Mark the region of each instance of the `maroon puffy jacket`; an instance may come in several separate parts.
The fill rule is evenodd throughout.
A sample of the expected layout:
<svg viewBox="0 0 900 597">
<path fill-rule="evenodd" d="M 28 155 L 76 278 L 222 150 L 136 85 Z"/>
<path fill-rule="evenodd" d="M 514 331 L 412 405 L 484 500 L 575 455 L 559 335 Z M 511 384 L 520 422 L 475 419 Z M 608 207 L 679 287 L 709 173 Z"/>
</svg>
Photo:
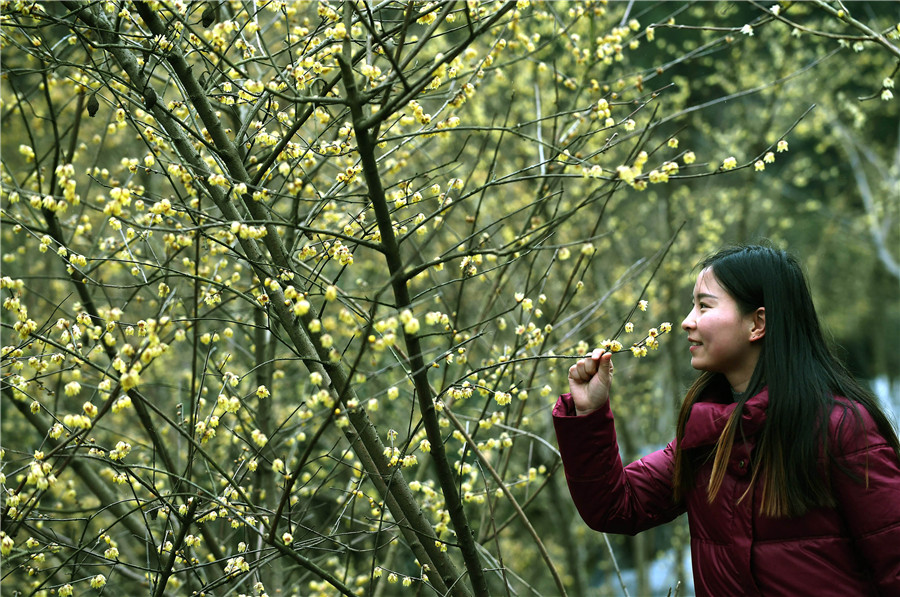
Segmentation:
<svg viewBox="0 0 900 597">
<path fill-rule="evenodd" d="M 570 395 L 561 396 L 552 414 L 570 493 L 580 514 L 589 526 L 598 531 L 631 535 L 669 521 L 686 511 L 689 522 L 694 582 L 698 595 L 814 595 L 819 596 L 900 595 L 900 468 L 896 456 L 864 408 L 860 407 L 862 427 L 849 409 L 838 406 L 831 413 L 829 430 L 833 453 L 858 472 L 867 471 L 868 483 L 852 479 L 832 466 L 832 488 L 838 504 L 837 508 L 815 508 L 795 518 L 772 518 L 761 515 L 759 482 L 751 495 L 738 502 L 750 484 L 750 453 L 764 422 L 769 393 L 765 390 L 746 401 L 741 421 L 746 444 L 737 434 L 724 481 L 715 502 L 709 505 L 706 490 L 712 467 L 711 460 L 697 469 L 696 486 L 681 503 L 674 503 L 672 480 L 675 442 L 623 468 L 619 455 L 612 413 L 608 405 L 585 416 L 577 416 Z M 705 399 L 693 405 L 683 440 L 685 448 L 714 445 L 736 404 Z"/>
</svg>

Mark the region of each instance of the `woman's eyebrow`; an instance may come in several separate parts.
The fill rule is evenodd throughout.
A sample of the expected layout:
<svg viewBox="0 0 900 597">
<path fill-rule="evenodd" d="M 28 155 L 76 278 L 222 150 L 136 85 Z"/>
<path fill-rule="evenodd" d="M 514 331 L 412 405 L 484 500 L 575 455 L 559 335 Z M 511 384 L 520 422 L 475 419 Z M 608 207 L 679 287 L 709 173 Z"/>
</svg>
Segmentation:
<svg viewBox="0 0 900 597">
<path fill-rule="evenodd" d="M 714 299 L 719 298 L 715 295 L 714 295 L 707 293 L 700 293 L 695 296 L 696 297 L 691 297 L 695 300 Z"/>
</svg>

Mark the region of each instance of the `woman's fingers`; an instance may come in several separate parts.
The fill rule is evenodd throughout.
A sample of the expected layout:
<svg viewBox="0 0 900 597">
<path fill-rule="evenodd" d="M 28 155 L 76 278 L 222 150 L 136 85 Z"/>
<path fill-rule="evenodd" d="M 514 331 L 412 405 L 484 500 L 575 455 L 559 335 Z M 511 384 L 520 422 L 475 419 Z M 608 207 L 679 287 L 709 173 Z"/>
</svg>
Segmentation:
<svg viewBox="0 0 900 597">
<path fill-rule="evenodd" d="M 569 370 L 569 376 L 574 380 L 581 383 L 585 383 L 589 381 L 597 371 L 596 361 L 590 358 L 578 360 Z"/>
<path fill-rule="evenodd" d="M 589 357 L 582 358 L 569 368 L 569 377 L 577 382 L 585 383 L 591 380 L 599 371 L 601 366 L 607 367 L 610 374 L 612 374 L 612 363 L 608 357 L 604 363 L 602 357 L 606 354 L 604 350 L 598 348 L 593 351 Z"/>
</svg>

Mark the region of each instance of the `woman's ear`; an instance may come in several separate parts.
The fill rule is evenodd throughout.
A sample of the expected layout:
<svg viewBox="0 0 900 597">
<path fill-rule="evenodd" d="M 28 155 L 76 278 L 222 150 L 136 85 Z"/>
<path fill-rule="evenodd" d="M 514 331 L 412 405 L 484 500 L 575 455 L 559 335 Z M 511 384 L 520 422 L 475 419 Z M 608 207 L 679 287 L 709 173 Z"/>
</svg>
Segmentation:
<svg viewBox="0 0 900 597">
<path fill-rule="evenodd" d="M 764 337 L 766 328 L 765 315 L 765 309 L 762 306 L 750 315 L 751 330 L 750 331 L 749 338 L 751 342 L 757 341 Z"/>
</svg>

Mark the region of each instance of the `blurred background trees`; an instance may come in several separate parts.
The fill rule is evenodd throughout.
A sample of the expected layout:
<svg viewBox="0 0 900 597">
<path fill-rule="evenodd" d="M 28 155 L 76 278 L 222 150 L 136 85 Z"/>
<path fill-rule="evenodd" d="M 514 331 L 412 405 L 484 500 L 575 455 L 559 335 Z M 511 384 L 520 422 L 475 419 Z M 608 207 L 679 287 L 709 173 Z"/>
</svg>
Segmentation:
<svg viewBox="0 0 900 597">
<path fill-rule="evenodd" d="M 614 401 L 624 459 L 631 460 L 671 439 L 674 412 L 693 374 L 678 338 L 645 336 L 686 314 L 696 261 L 722 244 L 765 240 L 797 253 L 809 271 L 815 298 L 841 355 L 861 378 L 894 389 L 900 359 L 891 342 L 900 332 L 900 154 L 896 80 L 900 10 L 895 3 L 485 2 L 2 2 L 2 513 L 3 587 L 12 593 L 261 594 L 607 594 L 691 592 L 684 520 L 635 538 L 605 537 L 586 530 L 568 500 L 548 414 L 574 358 L 608 339 L 622 343 Z"/>
</svg>

